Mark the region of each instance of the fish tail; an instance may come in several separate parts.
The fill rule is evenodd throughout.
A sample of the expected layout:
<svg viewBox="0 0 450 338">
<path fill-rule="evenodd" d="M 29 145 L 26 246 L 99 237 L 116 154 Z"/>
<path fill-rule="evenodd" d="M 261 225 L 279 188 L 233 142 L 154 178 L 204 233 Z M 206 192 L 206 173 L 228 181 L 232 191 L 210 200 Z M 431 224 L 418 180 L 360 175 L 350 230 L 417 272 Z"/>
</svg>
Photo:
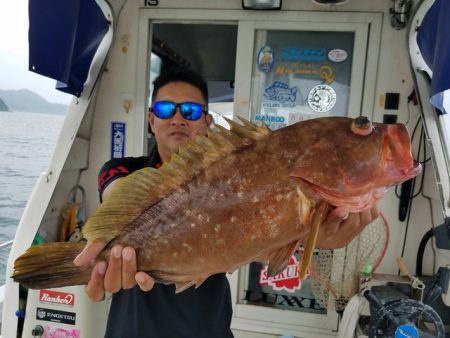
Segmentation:
<svg viewBox="0 0 450 338">
<path fill-rule="evenodd" d="M 74 265 L 73 261 L 78 254 L 83 250 L 85 243 L 64 242 L 54 242 L 30 247 L 26 252 L 15 260 L 13 273 L 11 277 L 17 282 L 28 288 L 33 289 L 52 288 L 73 285 L 78 285 L 87 284 L 90 278 L 92 266 L 83 266 L 81 267 Z"/>
</svg>

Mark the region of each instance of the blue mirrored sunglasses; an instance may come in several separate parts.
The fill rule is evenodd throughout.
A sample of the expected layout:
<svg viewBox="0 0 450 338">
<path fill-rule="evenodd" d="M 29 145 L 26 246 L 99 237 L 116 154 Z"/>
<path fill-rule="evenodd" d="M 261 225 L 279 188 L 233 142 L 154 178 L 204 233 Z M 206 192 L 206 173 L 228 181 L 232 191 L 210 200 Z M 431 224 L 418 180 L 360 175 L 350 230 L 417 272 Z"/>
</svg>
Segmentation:
<svg viewBox="0 0 450 338">
<path fill-rule="evenodd" d="M 158 101 L 153 104 L 152 110 L 156 117 L 163 119 L 168 119 L 172 118 L 175 114 L 177 108 L 179 107 L 180 112 L 183 118 L 187 120 L 194 121 L 200 119 L 203 113 L 209 112 L 207 106 L 199 103 L 192 102 L 188 102 L 176 103 L 169 101 Z"/>
</svg>

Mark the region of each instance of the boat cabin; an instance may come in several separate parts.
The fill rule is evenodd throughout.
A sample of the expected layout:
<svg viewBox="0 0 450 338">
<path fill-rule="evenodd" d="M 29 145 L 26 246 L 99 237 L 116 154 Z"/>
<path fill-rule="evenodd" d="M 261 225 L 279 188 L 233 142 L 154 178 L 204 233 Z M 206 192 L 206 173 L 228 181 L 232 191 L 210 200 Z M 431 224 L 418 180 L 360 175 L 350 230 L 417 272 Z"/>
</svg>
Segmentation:
<svg viewBox="0 0 450 338">
<path fill-rule="evenodd" d="M 57 88 L 73 96 L 49 167 L 39 178 L 19 224 L 8 262 L 1 337 L 71 337 L 98 338 L 104 335 L 111 295 L 96 304 L 88 299 L 82 285 L 51 290 L 25 290 L 10 278 L 15 259 L 34 243 L 59 241 L 68 202 L 75 204 L 79 223 L 67 237 L 77 241 L 83 223 L 100 204 L 97 183 L 98 170 L 108 159 L 147 155 L 155 143 L 147 119 L 153 81 L 164 69 L 173 65 L 183 65 L 199 73 L 208 82 L 209 110 L 216 124 L 228 127 L 224 117 L 236 120 L 240 116 L 257 124 L 262 122 L 274 130 L 305 120 L 326 116 L 366 117 L 375 122 L 406 124 L 410 132 L 415 160 L 422 163 L 423 170 L 420 176 L 388 191 L 379 204 L 382 214 L 346 247 L 332 250 L 316 249 L 308 279 L 298 281 L 298 254 L 293 255 L 285 271 L 271 278 L 261 263 L 253 263 L 227 275 L 231 286 L 233 312 L 232 329 L 236 338 L 318 337 L 400 337 L 399 330 L 415 330 L 430 337 L 450 337 L 450 135 L 449 102 L 450 42 L 448 38 L 450 7 L 448 0 L 226 0 L 134 0 L 30 1 L 30 70 L 57 80 Z M 366 301 L 362 291 L 373 288 L 385 312 L 377 311 L 377 301 Z M 406 318 L 412 312 L 411 325 L 406 328 L 392 318 Z M 429 293 L 438 284 L 442 290 Z"/>
</svg>

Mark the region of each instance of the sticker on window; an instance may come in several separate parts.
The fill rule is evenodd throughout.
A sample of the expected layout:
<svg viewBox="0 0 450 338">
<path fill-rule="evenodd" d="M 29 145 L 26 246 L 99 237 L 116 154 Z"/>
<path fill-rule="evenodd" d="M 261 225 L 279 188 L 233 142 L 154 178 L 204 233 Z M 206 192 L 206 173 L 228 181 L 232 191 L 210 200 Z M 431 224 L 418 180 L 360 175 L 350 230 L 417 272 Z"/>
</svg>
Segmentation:
<svg viewBox="0 0 450 338">
<path fill-rule="evenodd" d="M 333 49 L 328 52 L 328 57 L 330 61 L 337 62 L 342 62 L 346 60 L 348 56 L 347 52 L 345 50 L 341 49 Z"/>
<path fill-rule="evenodd" d="M 262 72 L 267 73 L 271 71 L 274 64 L 274 53 L 271 47 L 269 46 L 265 46 L 260 49 L 257 55 L 257 63 L 258 69 Z"/>
<path fill-rule="evenodd" d="M 301 288 L 301 283 L 299 279 L 298 261 L 294 254 L 290 259 L 287 267 L 281 272 L 274 276 L 270 277 L 268 275 L 268 267 L 266 266 L 261 270 L 260 277 L 260 286 L 270 286 L 273 290 L 280 291 L 284 290 L 288 292 L 293 293 Z M 309 276 L 309 273 L 306 275 Z"/>
<path fill-rule="evenodd" d="M 316 112 L 320 113 L 324 113 L 329 111 L 333 108 L 336 103 L 336 93 L 333 88 L 327 85 L 318 85 L 313 87 L 310 92 L 308 96 L 308 104 L 310 108 Z"/>
</svg>

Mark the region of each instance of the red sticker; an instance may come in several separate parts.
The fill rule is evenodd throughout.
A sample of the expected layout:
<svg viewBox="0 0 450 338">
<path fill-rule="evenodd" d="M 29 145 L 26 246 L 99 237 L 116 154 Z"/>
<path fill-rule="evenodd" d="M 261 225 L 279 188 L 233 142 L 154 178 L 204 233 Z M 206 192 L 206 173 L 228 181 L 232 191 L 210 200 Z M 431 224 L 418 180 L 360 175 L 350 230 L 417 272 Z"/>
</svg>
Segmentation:
<svg viewBox="0 0 450 338">
<path fill-rule="evenodd" d="M 44 290 L 40 290 L 40 302 L 43 303 L 62 305 L 70 306 L 74 306 L 75 298 L 74 294 L 68 293 L 49 290 L 42 289 Z"/>
<path fill-rule="evenodd" d="M 270 286 L 273 290 L 280 291 L 284 290 L 285 291 L 293 293 L 301 288 L 301 283 L 299 279 L 299 274 L 298 261 L 295 255 L 290 258 L 289 263 L 285 270 L 274 276 L 270 277 L 269 278 L 266 265 L 263 270 L 261 268 L 260 279 L 260 286 Z M 305 275 L 308 276 L 309 272 Z"/>
</svg>

